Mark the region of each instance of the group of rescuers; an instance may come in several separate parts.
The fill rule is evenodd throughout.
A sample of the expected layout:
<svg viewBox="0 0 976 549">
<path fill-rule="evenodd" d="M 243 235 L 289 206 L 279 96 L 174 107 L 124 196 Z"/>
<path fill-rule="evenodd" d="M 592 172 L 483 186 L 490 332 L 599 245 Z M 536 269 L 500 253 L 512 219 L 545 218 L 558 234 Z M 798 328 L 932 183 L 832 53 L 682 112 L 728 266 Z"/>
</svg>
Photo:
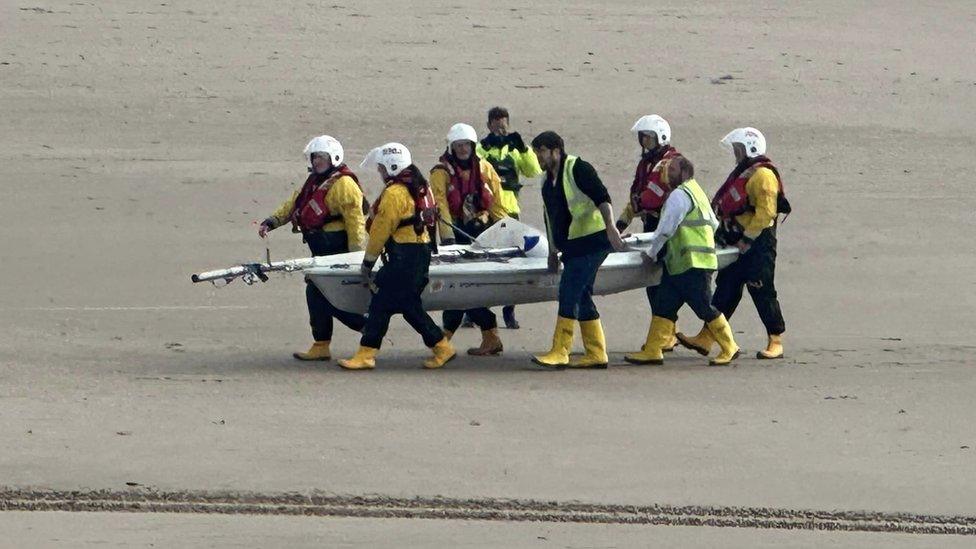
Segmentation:
<svg viewBox="0 0 976 549">
<path fill-rule="evenodd" d="M 423 367 L 438 369 L 457 356 L 451 338 L 466 316 L 482 330 L 481 346 L 467 350 L 470 355 L 489 356 L 503 352 L 495 314 L 483 307 L 462 311 L 444 311 L 440 327 L 423 308 L 421 299 L 436 244 L 463 244 L 506 216 L 518 218 L 520 180 L 543 174 L 542 194 L 549 247 L 549 271 L 559 272 L 558 313 L 550 351 L 533 357 L 533 363 L 552 368 L 606 368 L 609 362 L 603 329 L 592 295 L 598 269 L 611 252 L 628 249 L 621 234 L 639 217 L 644 232 L 655 232 L 645 260 L 664 263 L 660 284 L 646 289 L 653 316 L 642 350 L 624 356 L 626 361 L 637 364 L 663 364 L 664 354 L 680 344 L 707 357 L 716 343 L 719 351 L 709 365 L 726 366 L 741 354 L 728 321 L 747 287 L 768 334 L 768 346 L 757 354 L 758 359 L 782 359 L 785 326 L 774 284 L 777 217 L 790 211 L 779 172 L 767 156 L 765 137 L 750 126 L 733 130 L 720 141 L 735 157 L 735 166 L 711 202 L 694 178 L 694 165 L 672 145 L 670 124 L 658 115 L 642 116 L 632 127 L 642 150 L 623 213 L 614 221 L 609 193 L 591 164 L 566 152 L 562 137 L 549 130 L 538 135 L 527 145 L 519 134 L 509 129 L 509 111 L 498 106 L 488 111 L 488 135 L 479 141 L 472 126 L 456 123 L 448 132 L 446 149 L 426 177 L 403 144 L 389 143 L 370 151 L 360 167 L 376 168 L 386 188 L 370 207 L 356 174 L 346 166 L 340 141 L 328 136 L 314 137 L 305 149 L 309 173 L 304 185 L 259 225 L 259 235 L 289 223 L 302 234 L 314 257 L 366 249 L 361 272 L 373 295 L 366 316 L 337 309 L 306 279 L 306 297 L 314 342 L 307 352 L 293 353 L 298 360 L 329 360 L 334 318 L 361 334 L 360 346 L 353 358 L 337 361 L 343 369 L 372 369 L 392 316 L 400 313 L 432 352 Z M 686 303 L 704 324 L 696 336 L 676 332 L 677 312 Z M 737 246 L 739 259 L 717 273 L 713 294 L 711 277 L 718 269 L 716 245 Z M 570 357 L 576 323 L 580 329 L 585 352 L 582 356 Z M 512 306 L 503 309 L 507 327 L 517 327 Z M 374 276 L 373 267 L 382 255 L 383 265 Z"/>
</svg>

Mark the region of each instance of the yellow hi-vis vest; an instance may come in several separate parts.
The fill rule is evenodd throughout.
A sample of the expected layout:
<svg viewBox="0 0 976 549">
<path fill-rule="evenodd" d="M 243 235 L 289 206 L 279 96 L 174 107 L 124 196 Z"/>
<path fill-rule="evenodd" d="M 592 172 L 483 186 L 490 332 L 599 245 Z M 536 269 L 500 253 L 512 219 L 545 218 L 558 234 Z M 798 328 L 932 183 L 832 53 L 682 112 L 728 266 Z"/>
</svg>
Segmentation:
<svg viewBox="0 0 976 549">
<path fill-rule="evenodd" d="M 571 221 L 568 232 L 568 239 L 574 239 L 584 237 L 605 230 L 606 226 L 597 205 L 584 193 L 576 185 L 573 174 L 573 170 L 577 157 L 575 156 L 567 155 L 564 161 L 562 183 L 566 200 L 571 216 Z"/>
<path fill-rule="evenodd" d="M 669 274 L 678 275 L 692 268 L 711 270 L 717 270 L 718 266 L 715 244 L 713 222 L 715 217 L 707 197 L 697 182 L 693 178 L 680 185 L 674 192 L 686 192 L 692 200 L 694 206 L 681 223 L 675 233 L 668 241 L 665 262 Z"/>
</svg>

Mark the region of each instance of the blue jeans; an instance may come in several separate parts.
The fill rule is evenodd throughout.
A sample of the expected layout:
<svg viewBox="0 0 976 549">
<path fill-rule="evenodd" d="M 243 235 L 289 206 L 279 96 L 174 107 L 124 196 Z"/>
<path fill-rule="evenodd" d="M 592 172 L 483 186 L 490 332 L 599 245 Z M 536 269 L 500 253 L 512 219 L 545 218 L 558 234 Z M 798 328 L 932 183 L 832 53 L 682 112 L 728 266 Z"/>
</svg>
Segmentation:
<svg viewBox="0 0 976 549">
<path fill-rule="evenodd" d="M 600 250 L 586 255 L 563 259 L 563 270 L 560 280 L 558 298 L 559 304 L 558 313 L 561 317 L 578 320 L 582 322 L 599 319 L 599 314 L 592 299 L 593 286 L 598 269 L 609 254 L 609 250 Z"/>
</svg>

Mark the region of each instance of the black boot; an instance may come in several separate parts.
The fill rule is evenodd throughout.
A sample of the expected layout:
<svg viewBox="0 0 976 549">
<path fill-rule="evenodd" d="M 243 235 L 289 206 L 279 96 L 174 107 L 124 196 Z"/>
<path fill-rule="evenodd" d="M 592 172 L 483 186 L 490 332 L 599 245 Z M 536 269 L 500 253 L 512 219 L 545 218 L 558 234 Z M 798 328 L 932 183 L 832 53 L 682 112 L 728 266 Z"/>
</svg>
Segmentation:
<svg viewBox="0 0 976 549">
<path fill-rule="evenodd" d="M 519 329 L 520 325 L 515 318 L 514 313 L 514 305 L 511 305 L 503 307 L 503 318 L 506 329 Z"/>
</svg>

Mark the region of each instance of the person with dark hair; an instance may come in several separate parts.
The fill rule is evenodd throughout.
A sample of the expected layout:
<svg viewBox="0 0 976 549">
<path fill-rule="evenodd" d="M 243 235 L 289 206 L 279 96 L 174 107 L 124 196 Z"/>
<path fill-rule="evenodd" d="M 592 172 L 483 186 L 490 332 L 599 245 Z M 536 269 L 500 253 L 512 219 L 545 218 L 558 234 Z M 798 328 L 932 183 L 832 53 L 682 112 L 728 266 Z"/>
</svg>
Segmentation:
<svg viewBox="0 0 976 549">
<path fill-rule="evenodd" d="M 678 311 L 686 303 L 704 323 L 721 349 L 721 353 L 709 363 L 713 366 L 726 366 L 739 355 L 739 348 L 735 343 L 731 329 L 725 317 L 711 302 L 711 279 L 718 266 L 714 237 L 718 222 L 706 195 L 694 178 L 694 167 L 687 158 L 680 156 L 669 160 L 666 166 L 669 180 L 677 184 L 664 204 L 660 220 L 652 240 L 650 250 L 645 253 L 647 261 L 657 261 L 658 252 L 667 244 L 662 280 L 654 296 L 652 306 L 653 314 L 647 337 L 641 351 L 626 355 L 624 360 L 636 364 L 663 364 L 663 349 L 672 336 Z"/>
<path fill-rule="evenodd" d="M 365 199 L 357 177 L 343 162 L 344 152 L 339 141 L 327 134 L 313 138 L 306 146 L 305 152 L 309 174 L 304 184 L 279 206 L 277 210 L 260 224 L 258 231 L 260 237 L 265 238 L 268 232 L 291 222 L 293 232 L 300 232 L 312 255 L 323 256 L 362 250 L 365 228 Z M 364 316 L 335 308 L 311 281 L 306 279 L 305 292 L 311 330 L 314 341 L 308 351 L 292 353 L 295 359 L 307 361 L 327 361 L 331 359 L 330 347 L 335 319 L 357 332 L 361 331 L 365 323 Z"/>
<path fill-rule="evenodd" d="M 432 235 L 436 230 L 436 206 L 428 183 L 418 167 L 412 163 L 410 154 L 406 147 L 398 143 L 388 143 L 371 151 L 363 161 L 362 166 L 376 165 L 386 187 L 373 206 L 368 228 L 369 237 L 361 270 L 365 282 L 373 291 L 359 348 L 354 358 L 338 361 L 341 367 L 352 371 L 375 368 L 375 359 L 392 316 L 399 313 L 421 335 L 425 345 L 432 349 L 433 356 L 424 362 L 424 367 L 430 369 L 440 368 L 456 356 L 453 346 L 423 308 L 421 295 L 427 283 L 432 250 Z M 374 281 L 371 271 L 381 254 L 384 261 Z"/>
<path fill-rule="evenodd" d="M 505 217 L 506 213 L 499 200 L 501 190 L 499 177 L 490 163 L 476 154 L 477 137 L 474 128 L 467 124 L 459 123 L 451 127 L 447 135 L 447 148 L 430 174 L 430 180 L 440 216 L 439 232 L 442 244 L 469 244 L 491 225 Z M 486 306 L 467 310 L 447 310 L 443 312 L 443 331 L 449 340 L 460 326 L 465 315 L 481 328 L 482 338 L 480 346 L 468 350 L 468 354 L 476 356 L 491 356 L 499 354 L 504 350 L 498 334 L 496 316 Z"/>
<path fill-rule="evenodd" d="M 756 128 L 747 127 L 734 129 L 720 142 L 733 154 L 736 165 L 712 200 L 712 204 L 721 222 L 717 237 L 721 243 L 739 247 L 740 257 L 717 275 L 713 305 L 730 318 L 741 300 L 744 287 L 748 289 L 768 337 L 767 347 L 755 356 L 759 359 L 781 359 L 784 355 L 782 335 L 785 331 L 785 323 L 778 299 L 774 281 L 777 242 L 776 231 L 778 214 L 790 214 L 791 207 L 786 197 L 779 171 L 766 155 L 766 139 Z M 712 334 L 704 328 L 695 336 L 689 337 L 679 333 L 678 338 L 682 345 L 707 356 L 713 343 Z"/>
<path fill-rule="evenodd" d="M 643 116 L 637 120 L 631 129 L 640 144 L 642 151 L 630 189 L 628 201 L 616 223 L 617 228 L 622 232 L 627 230 L 634 218 L 640 218 L 643 232 L 651 232 L 656 231 L 664 203 L 676 184 L 672 186 L 668 180 L 667 162 L 682 154 L 671 144 L 672 134 L 670 124 L 659 115 L 654 114 Z M 647 286 L 646 291 L 649 303 L 653 303 L 658 286 Z M 663 351 L 671 352 L 677 344 L 677 339 L 673 333 Z"/>
<path fill-rule="evenodd" d="M 559 285 L 558 314 L 550 352 L 533 357 L 533 362 L 547 367 L 606 368 L 609 362 L 604 334 L 599 313 L 592 299 L 593 286 L 598 269 L 612 250 L 621 251 L 626 247 L 615 225 L 609 193 L 591 164 L 575 156 L 566 154 L 563 140 L 556 132 L 546 131 L 532 139 L 532 146 L 546 175 L 542 188 L 545 220 L 550 251 L 549 272 L 558 272 L 560 259 L 564 266 Z M 570 361 L 575 323 L 579 323 L 585 351 L 583 358 Z"/>
<path fill-rule="evenodd" d="M 501 180 L 501 191 L 497 199 L 508 215 L 518 220 L 520 213 L 518 198 L 522 186 L 521 179 L 537 177 L 542 171 L 535 154 L 524 142 L 520 134 L 509 129 L 509 112 L 505 107 L 496 107 L 489 109 L 487 125 L 489 134 L 478 143 L 477 155 L 491 163 Z M 506 328 L 515 330 L 520 327 L 514 313 L 514 306 L 505 306 L 503 310 L 503 317 Z"/>
</svg>

